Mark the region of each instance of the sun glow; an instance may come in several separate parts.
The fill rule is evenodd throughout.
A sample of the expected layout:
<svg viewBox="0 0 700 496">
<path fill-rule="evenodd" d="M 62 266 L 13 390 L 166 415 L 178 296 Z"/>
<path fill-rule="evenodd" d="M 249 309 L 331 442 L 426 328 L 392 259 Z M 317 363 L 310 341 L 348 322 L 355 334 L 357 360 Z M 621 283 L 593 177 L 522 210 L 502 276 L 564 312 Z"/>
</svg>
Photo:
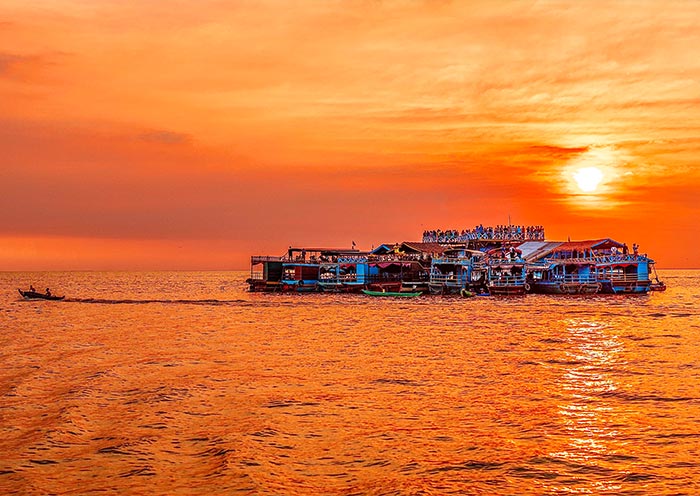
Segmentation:
<svg viewBox="0 0 700 496">
<path fill-rule="evenodd" d="M 574 178 L 580 190 L 586 193 L 590 193 L 595 191 L 603 178 L 603 174 L 601 170 L 596 167 L 585 167 L 577 170 L 573 175 Z"/>
</svg>

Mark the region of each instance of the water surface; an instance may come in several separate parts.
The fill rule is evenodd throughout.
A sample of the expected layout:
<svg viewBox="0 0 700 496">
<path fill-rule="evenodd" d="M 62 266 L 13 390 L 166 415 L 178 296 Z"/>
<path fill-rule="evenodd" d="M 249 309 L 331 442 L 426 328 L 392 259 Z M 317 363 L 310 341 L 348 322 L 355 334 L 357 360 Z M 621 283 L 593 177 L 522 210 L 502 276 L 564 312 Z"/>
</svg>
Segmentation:
<svg viewBox="0 0 700 496">
<path fill-rule="evenodd" d="M 662 271 L 669 290 L 644 296 L 461 298 L 376 299 L 362 295 L 290 295 L 246 293 L 243 272 L 67 273 L 0 273 L 0 494 L 403 494 L 698 494 L 700 488 L 700 271 Z M 67 296 L 60 302 L 22 300 L 15 289 L 31 284 Z"/>
</svg>

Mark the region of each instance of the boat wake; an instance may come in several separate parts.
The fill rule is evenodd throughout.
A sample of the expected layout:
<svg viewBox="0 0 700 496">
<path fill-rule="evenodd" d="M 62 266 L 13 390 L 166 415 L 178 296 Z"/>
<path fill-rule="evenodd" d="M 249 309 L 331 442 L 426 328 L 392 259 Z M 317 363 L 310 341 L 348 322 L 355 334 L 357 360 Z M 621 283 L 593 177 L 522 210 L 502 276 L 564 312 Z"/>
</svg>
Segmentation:
<svg viewBox="0 0 700 496">
<path fill-rule="evenodd" d="M 147 304 L 178 304 L 201 305 L 218 306 L 233 305 L 250 304 L 250 302 L 242 299 L 229 300 L 207 299 L 110 299 L 88 298 L 66 298 L 64 302 L 96 304 L 126 304 L 130 305 Z"/>
</svg>

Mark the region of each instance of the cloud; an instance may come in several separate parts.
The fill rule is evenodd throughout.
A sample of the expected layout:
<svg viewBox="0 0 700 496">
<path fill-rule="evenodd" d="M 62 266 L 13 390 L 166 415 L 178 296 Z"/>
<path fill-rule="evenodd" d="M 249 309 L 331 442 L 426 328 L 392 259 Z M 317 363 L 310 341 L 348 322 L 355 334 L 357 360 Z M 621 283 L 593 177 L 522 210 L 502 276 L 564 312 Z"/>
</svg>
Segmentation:
<svg viewBox="0 0 700 496">
<path fill-rule="evenodd" d="M 615 212 L 619 216 L 659 210 L 674 201 L 664 190 L 688 203 L 698 179 L 700 60 L 689 47 L 700 46 L 700 10 L 695 2 L 477 2 L 383 2 L 361 1 L 305 3 L 253 2 L 154 2 L 70 2 L 58 0 L 38 9 L 29 2 L 12 1 L 0 7 L 0 16 L 11 21 L 11 33 L 0 32 L 0 150 L 5 168 L 0 186 L 0 223 L 5 231 L 57 235 L 201 239 L 209 237 L 263 240 L 271 245 L 343 235 L 353 224 L 369 235 L 413 233 L 421 223 L 460 226 L 504 219 L 509 211 L 537 223 L 598 220 L 601 216 L 563 186 L 567 167 L 589 151 L 604 148 L 616 151 L 606 185 L 611 204 L 628 206 Z M 648 222 L 660 222 L 666 216 L 656 212 Z M 31 206 L 21 213 L 14 206 L 26 203 Z"/>
<path fill-rule="evenodd" d="M 0 77 L 11 79 L 22 79 L 25 74 L 30 71 L 43 64 L 41 57 L 34 55 L 20 55 L 4 52 L 0 52 Z"/>
<path fill-rule="evenodd" d="M 189 134 L 163 130 L 151 130 L 137 135 L 137 139 L 147 142 L 164 144 L 168 145 L 189 143 L 193 138 Z"/>
</svg>

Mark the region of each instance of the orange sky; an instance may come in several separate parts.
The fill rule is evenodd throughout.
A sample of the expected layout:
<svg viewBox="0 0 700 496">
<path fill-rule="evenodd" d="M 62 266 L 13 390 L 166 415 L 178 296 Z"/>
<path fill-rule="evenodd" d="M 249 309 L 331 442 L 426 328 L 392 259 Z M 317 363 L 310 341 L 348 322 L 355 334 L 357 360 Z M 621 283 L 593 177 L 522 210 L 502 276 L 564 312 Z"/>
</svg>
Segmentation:
<svg viewBox="0 0 700 496">
<path fill-rule="evenodd" d="M 609 237 L 640 246 L 664 267 L 700 267 L 694 241 L 700 237 L 700 2 L 408 1 L 122 1 L 4 0 L 0 5 L 0 270 L 93 269 L 245 269 L 251 254 L 281 254 L 289 244 L 369 248 L 377 243 L 420 239 L 424 229 L 468 227 L 508 223 L 545 225 L 548 239 Z M 596 190 L 588 195 L 577 187 L 574 174 L 592 166 L 604 175 Z"/>
</svg>

